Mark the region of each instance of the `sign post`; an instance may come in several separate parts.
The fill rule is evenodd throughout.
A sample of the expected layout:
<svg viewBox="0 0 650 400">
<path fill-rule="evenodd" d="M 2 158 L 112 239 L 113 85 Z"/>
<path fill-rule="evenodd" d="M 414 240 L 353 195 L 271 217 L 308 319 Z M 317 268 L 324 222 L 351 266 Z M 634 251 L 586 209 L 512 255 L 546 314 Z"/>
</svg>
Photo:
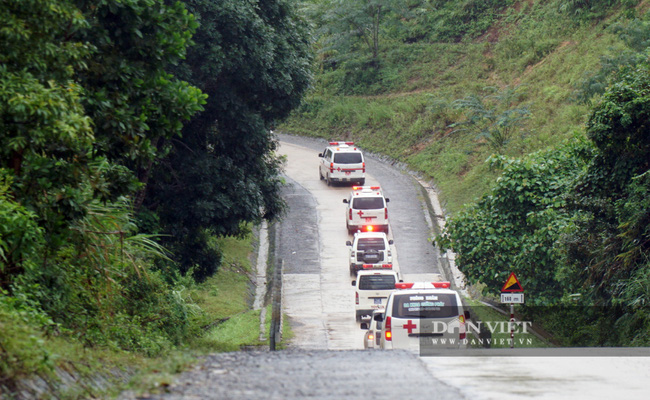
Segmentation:
<svg viewBox="0 0 650 400">
<path fill-rule="evenodd" d="M 515 320 L 514 315 L 514 303 L 523 304 L 524 302 L 524 289 L 514 273 L 511 273 L 501 290 L 501 302 L 503 303 L 510 304 L 510 322 L 511 338 L 510 347 L 514 349 L 514 324 Z"/>
</svg>

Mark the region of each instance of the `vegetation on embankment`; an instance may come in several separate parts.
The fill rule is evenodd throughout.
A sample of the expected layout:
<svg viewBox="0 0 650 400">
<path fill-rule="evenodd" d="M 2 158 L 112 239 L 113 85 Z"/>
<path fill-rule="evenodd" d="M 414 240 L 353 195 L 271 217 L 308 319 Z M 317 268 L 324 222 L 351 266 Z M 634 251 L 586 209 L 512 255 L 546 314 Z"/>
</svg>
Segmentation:
<svg viewBox="0 0 650 400">
<path fill-rule="evenodd" d="M 158 0 L 25 0 L 0 2 L 0 385 L 8 389 L 18 380 L 39 375 L 56 379 L 56 371 L 69 368 L 91 375 L 191 348 L 217 346 L 220 340 L 198 343 L 206 324 L 236 314 L 250 321 L 255 313 L 247 313 L 248 278 L 242 264 L 250 249 L 227 261 L 228 238 L 246 238 L 252 225 L 277 217 L 282 211 L 280 161 L 273 153 L 275 145 L 270 129 L 296 107 L 309 84 L 311 55 L 308 26 L 291 1 L 205 0 L 168 1 Z M 228 349 L 249 342 L 249 338 L 228 342 Z M 85 392 L 68 397 L 95 397 Z"/>
<path fill-rule="evenodd" d="M 171 288 L 175 303 L 187 320 L 175 329 L 187 329 L 190 333 L 183 341 L 176 344 L 163 343 L 161 334 L 154 332 L 135 332 L 134 323 L 114 324 L 102 339 L 104 345 L 99 345 L 97 336 L 93 347 L 82 341 L 70 339 L 62 324 L 55 324 L 50 320 L 43 322 L 38 319 L 49 318 L 23 303 L 24 296 L 9 297 L 4 294 L 0 298 L 2 302 L 0 324 L 3 334 L 2 344 L 4 357 L 1 363 L 3 378 L 0 386 L 10 393 L 19 388 L 34 396 L 56 396 L 64 398 L 105 397 L 126 389 L 125 382 L 129 380 L 131 389 L 147 391 L 170 382 L 174 374 L 183 371 L 198 360 L 197 356 L 216 351 L 232 351 L 244 346 L 268 345 L 269 318 L 263 335 L 267 340 L 260 342 L 259 311 L 250 310 L 252 297 L 250 255 L 253 250 L 252 234 L 243 239 L 225 238 L 218 241 L 223 253 L 224 263 L 217 273 L 200 284 L 184 278 Z M 138 315 L 141 320 L 166 318 L 164 324 L 172 324 L 168 317 L 161 314 L 164 303 L 160 301 L 157 306 Z M 36 375 L 49 382 L 49 393 L 41 393 L 29 383 Z M 61 371 L 68 371 L 77 377 L 78 383 L 63 385 L 59 375 Z M 117 336 L 134 345 L 147 346 L 124 352 L 124 342 L 112 342 Z M 37 328 L 45 322 L 55 331 L 43 331 Z M 155 276 L 145 275 L 142 279 L 155 282 Z"/>
<path fill-rule="evenodd" d="M 411 6 L 424 8 L 428 21 L 416 14 L 396 28 L 396 18 L 404 18 L 403 9 L 382 15 L 383 27 L 378 56 L 375 60 L 360 46 L 341 47 L 332 42 L 343 33 L 326 28 L 329 20 L 319 14 L 317 25 L 324 34 L 315 85 L 301 106 L 281 128 L 290 133 L 334 139 L 354 139 L 362 147 L 407 162 L 412 168 L 433 177 L 449 212 L 456 212 L 466 203 L 485 193 L 497 175 L 483 163 L 492 153 L 519 156 L 571 139 L 574 131 L 583 129 L 590 106 L 576 99 L 582 90 L 591 90 L 587 78 L 600 69 L 601 57 L 614 56 L 627 48 L 615 26 L 628 23 L 631 17 L 644 15 L 648 2 L 628 2 L 632 7 L 624 2 L 600 1 L 600 8 L 591 12 L 580 7 L 581 2 L 551 1 L 492 1 L 483 14 L 450 13 L 447 20 L 435 20 L 431 6 L 442 14 L 445 10 L 478 8 L 477 1 L 413 1 Z M 485 98 L 486 108 L 499 116 L 508 109 L 527 107 L 530 112 L 528 121 L 514 131 L 502 146 L 491 146 L 481 127 L 457 125 L 468 117 L 457 101 L 473 95 Z M 454 36 L 446 31 L 473 17 L 477 26 L 486 28 Z M 516 96 L 506 102 L 493 97 L 506 88 L 517 90 Z M 426 32 L 425 38 L 414 40 L 412 31 Z M 441 34 L 435 30 L 444 23 Z"/>
<path fill-rule="evenodd" d="M 433 178 L 452 219 L 437 243 L 457 251 L 459 267 L 473 284 L 482 283 L 486 293 L 497 294 L 510 272 L 516 272 L 526 289 L 527 306 L 561 307 L 547 312 L 529 308 L 530 314 L 542 315 L 550 323 L 572 319 L 574 330 L 553 326 L 564 343 L 579 345 L 647 345 L 650 340 L 650 230 L 650 208 L 644 197 L 649 191 L 650 149 L 647 142 L 650 101 L 647 76 L 650 36 L 649 0 L 544 1 L 526 0 L 414 0 L 410 1 L 372 0 L 351 3 L 334 0 L 308 0 L 303 2 L 319 33 L 316 84 L 303 103 L 280 128 L 288 133 L 356 141 L 360 147 L 393 157 Z"/>
</svg>

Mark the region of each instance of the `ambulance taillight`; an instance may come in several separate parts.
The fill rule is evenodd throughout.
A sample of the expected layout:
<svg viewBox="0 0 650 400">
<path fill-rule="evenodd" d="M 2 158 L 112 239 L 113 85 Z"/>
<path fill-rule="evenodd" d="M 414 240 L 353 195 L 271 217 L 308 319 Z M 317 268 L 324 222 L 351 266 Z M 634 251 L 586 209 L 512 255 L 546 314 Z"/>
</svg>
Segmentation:
<svg viewBox="0 0 650 400">
<path fill-rule="evenodd" d="M 386 341 L 392 341 L 392 332 L 391 317 L 389 316 L 387 316 L 385 322 L 384 328 L 385 338 Z"/>
</svg>

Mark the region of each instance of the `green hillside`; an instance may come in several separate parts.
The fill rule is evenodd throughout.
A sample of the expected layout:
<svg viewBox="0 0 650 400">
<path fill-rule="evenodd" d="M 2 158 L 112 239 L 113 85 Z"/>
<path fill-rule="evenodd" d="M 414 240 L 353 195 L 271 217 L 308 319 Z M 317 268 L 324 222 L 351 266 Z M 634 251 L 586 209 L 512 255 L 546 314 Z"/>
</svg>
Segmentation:
<svg viewBox="0 0 650 400">
<path fill-rule="evenodd" d="M 650 1 L 499 1 L 483 2 L 459 1 L 411 1 L 405 3 L 419 6 L 425 13 L 442 15 L 437 21 L 432 15 L 428 21 L 411 9 L 412 21 L 406 21 L 397 29 L 392 19 L 404 19 L 402 9 L 385 15 L 377 63 L 362 45 L 341 48 L 329 47 L 334 34 L 323 33 L 318 40 L 324 50 L 320 54 L 314 87 L 300 109 L 280 128 L 290 133 L 334 139 L 355 139 L 364 149 L 385 154 L 408 163 L 413 169 L 423 172 L 435 180 L 450 213 L 484 193 L 495 176 L 484 162 L 493 153 L 520 156 L 571 139 L 575 132 L 581 133 L 589 111 L 588 105 L 577 101 L 579 93 L 587 84 L 584 80 L 601 69 L 601 57 L 613 57 L 629 49 L 621 39 L 619 30 L 635 18 L 645 18 Z M 456 107 L 456 101 L 471 95 L 486 96 L 494 90 L 516 89 L 517 95 L 506 105 L 492 100 L 492 105 L 500 111 L 509 108 L 527 107 L 530 111 L 529 118 L 519 127 L 506 144 L 499 148 L 489 147 L 487 140 L 469 127 L 453 125 L 466 120 L 466 114 Z M 444 11 L 469 9 L 477 3 L 486 3 L 490 8 L 447 17 Z M 456 35 L 448 31 L 467 20 L 467 32 Z M 413 32 L 426 32 L 417 42 L 408 36 Z M 319 24 L 327 24 L 327 19 L 320 14 Z M 468 29 L 476 24 L 484 29 Z"/>
<path fill-rule="evenodd" d="M 646 345 L 650 344 L 650 79 L 650 1 L 584 0 L 515 1 L 481 0 L 366 0 L 362 1 L 306 0 L 304 10 L 315 24 L 318 51 L 315 84 L 303 103 L 279 129 L 295 134 L 356 141 L 363 149 L 390 156 L 431 177 L 438 187 L 450 220 L 436 244 L 456 251 L 458 265 L 470 283 L 482 288 L 485 295 L 496 295 L 511 271 L 517 274 L 526 290 L 525 312 L 543 322 L 559 342 L 571 345 Z"/>
</svg>

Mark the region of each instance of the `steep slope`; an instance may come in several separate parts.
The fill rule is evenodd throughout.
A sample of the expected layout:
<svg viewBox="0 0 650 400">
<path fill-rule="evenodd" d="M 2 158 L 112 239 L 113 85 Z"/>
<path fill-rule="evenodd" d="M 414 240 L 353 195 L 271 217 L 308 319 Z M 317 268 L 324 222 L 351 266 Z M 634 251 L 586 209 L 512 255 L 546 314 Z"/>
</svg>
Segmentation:
<svg viewBox="0 0 650 400">
<path fill-rule="evenodd" d="M 650 1 L 492 1 L 493 7 L 471 17 L 475 26 L 488 26 L 451 37 L 444 37 L 445 28 L 457 22 L 452 16 L 447 19 L 421 18 L 411 12 L 409 19 L 396 11 L 383 17 L 386 22 L 378 56 L 375 60 L 360 47 L 330 50 L 325 45 L 335 36 L 330 33 L 321 36 L 322 52 L 319 63 L 315 87 L 302 106 L 280 129 L 290 133 L 334 139 L 354 139 L 365 149 L 389 155 L 432 177 L 438 185 L 450 213 L 487 191 L 496 175 L 484 162 L 494 152 L 518 157 L 583 135 L 583 126 L 590 110 L 588 102 L 577 100 L 586 93 L 594 100 L 593 90 L 603 83 L 587 79 L 601 69 L 601 57 L 615 57 L 630 50 L 620 38 L 629 32 L 628 25 L 636 19 L 646 20 Z M 410 22 L 407 32 L 425 32 L 422 39 L 409 39 L 404 31 L 388 28 L 390 19 Z M 459 0 L 443 2 L 448 9 L 468 7 L 471 2 Z M 476 107 L 482 107 L 484 119 L 471 121 Z M 512 110 L 526 111 L 518 121 L 513 120 Z M 493 139 L 497 134 L 504 136 L 496 145 Z M 321 28 L 327 24 L 321 19 L 317 21 Z M 415 2 L 423 7 L 431 2 Z"/>
</svg>

